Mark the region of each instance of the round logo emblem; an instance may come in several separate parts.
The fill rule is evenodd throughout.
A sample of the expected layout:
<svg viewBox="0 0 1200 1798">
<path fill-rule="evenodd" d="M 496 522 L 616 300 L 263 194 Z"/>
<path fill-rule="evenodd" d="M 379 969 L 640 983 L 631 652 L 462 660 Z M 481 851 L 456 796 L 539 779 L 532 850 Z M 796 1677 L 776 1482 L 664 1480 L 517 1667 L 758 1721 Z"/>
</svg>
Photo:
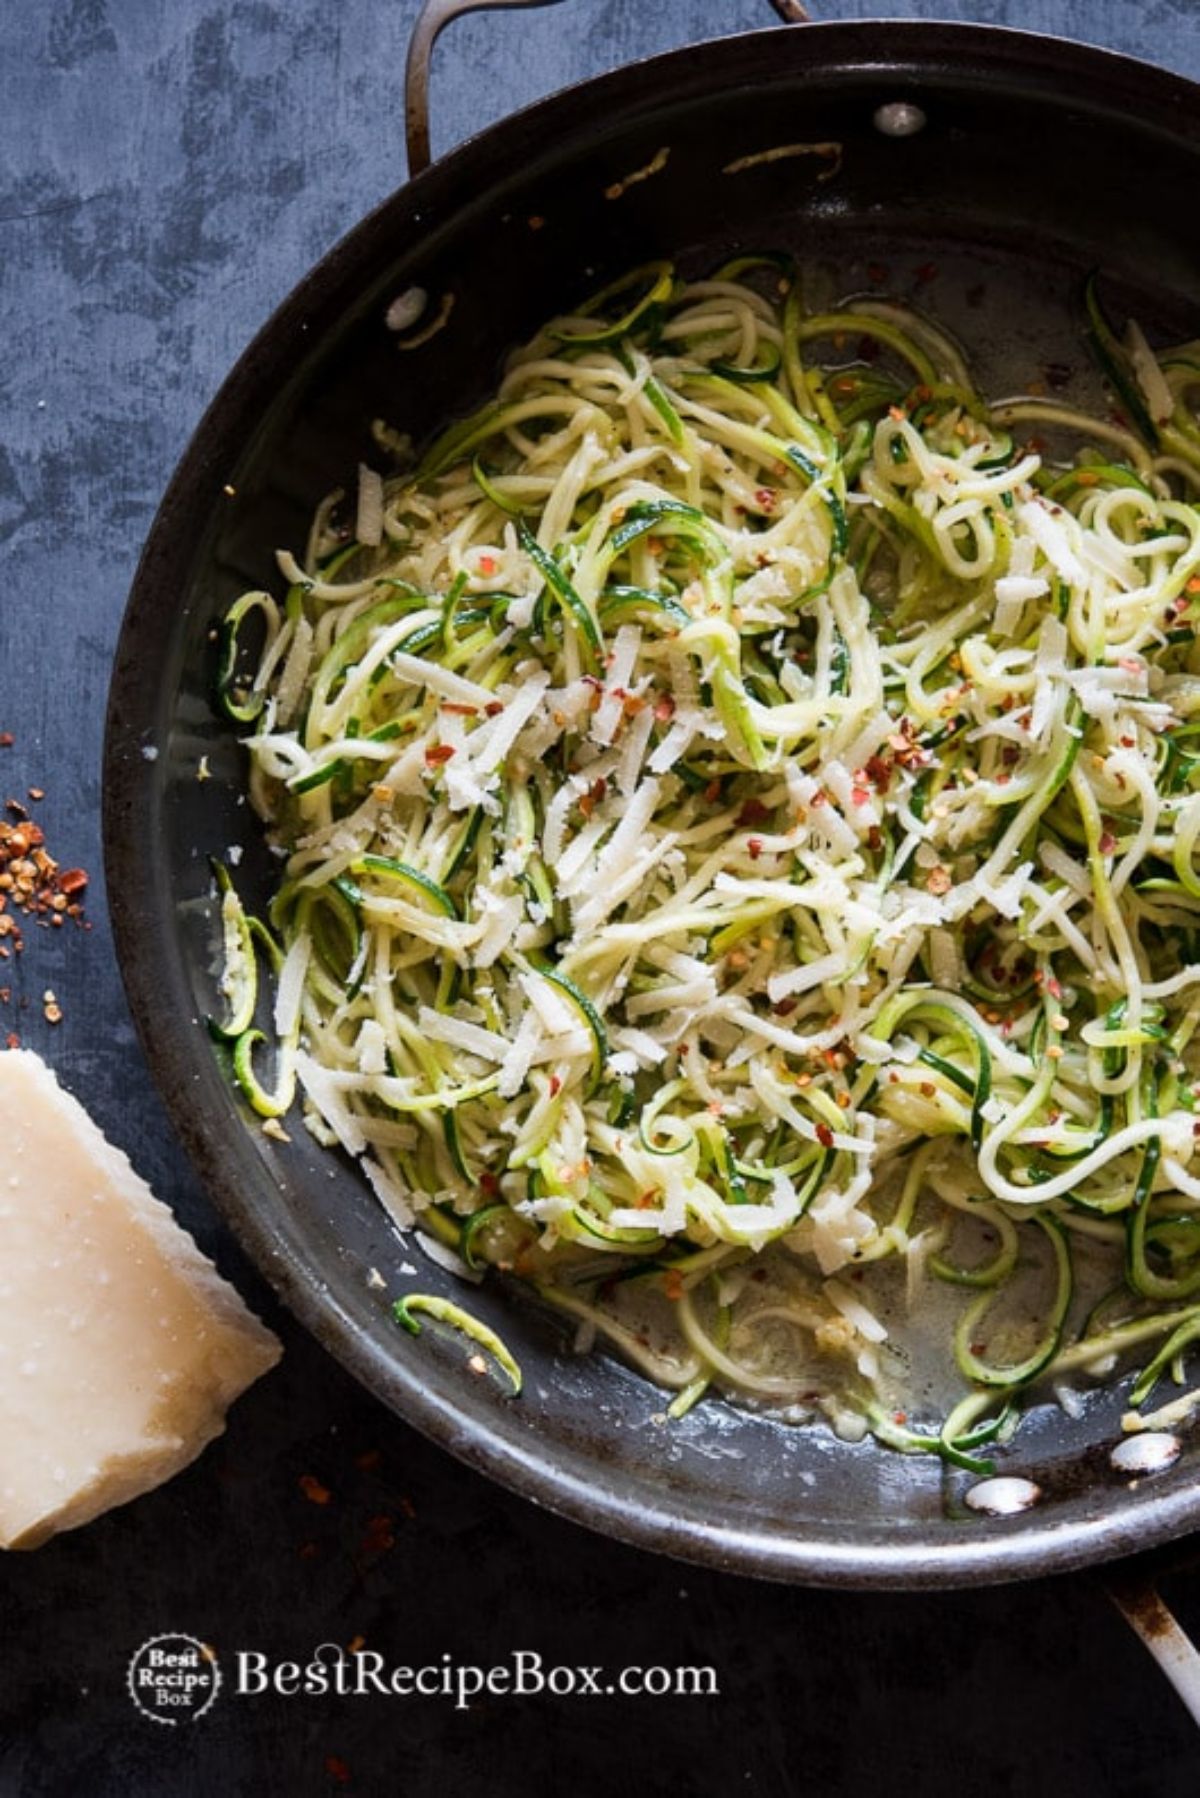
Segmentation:
<svg viewBox="0 0 1200 1798">
<path fill-rule="evenodd" d="M 197 1720 L 211 1708 L 220 1688 L 220 1671 L 215 1651 L 197 1638 L 180 1632 L 153 1636 L 136 1649 L 127 1668 L 127 1687 L 136 1708 L 154 1721 L 172 1726 Z"/>
</svg>

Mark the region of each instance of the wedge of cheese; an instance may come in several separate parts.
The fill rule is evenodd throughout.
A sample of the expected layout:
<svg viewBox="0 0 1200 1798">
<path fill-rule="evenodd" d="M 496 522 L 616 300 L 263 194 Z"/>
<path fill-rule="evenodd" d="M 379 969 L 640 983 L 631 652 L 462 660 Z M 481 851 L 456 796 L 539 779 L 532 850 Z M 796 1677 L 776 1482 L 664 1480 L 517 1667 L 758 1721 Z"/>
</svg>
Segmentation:
<svg viewBox="0 0 1200 1798">
<path fill-rule="evenodd" d="M 141 1179 L 35 1054 L 13 1050 L 0 1056 L 0 1547 L 30 1548 L 156 1486 L 194 1459 L 223 1428 L 227 1406 L 280 1357 L 279 1342 L 251 1313 Z"/>
</svg>

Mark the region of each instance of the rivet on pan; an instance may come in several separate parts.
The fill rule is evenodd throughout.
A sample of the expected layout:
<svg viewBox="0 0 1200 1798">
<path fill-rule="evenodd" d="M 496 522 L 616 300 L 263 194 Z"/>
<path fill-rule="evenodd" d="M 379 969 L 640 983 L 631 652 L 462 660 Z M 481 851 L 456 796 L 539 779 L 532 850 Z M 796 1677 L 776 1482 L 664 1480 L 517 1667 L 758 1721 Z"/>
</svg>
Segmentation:
<svg viewBox="0 0 1200 1798">
<path fill-rule="evenodd" d="M 893 137 L 908 137 L 919 133 L 927 124 L 927 116 L 922 108 L 912 102 L 897 101 L 879 106 L 874 113 L 874 125 L 882 134 Z"/>
<path fill-rule="evenodd" d="M 966 1492 L 966 1504 L 977 1511 L 999 1516 L 1014 1515 L 1032 1506 L 1041 1496 L 1040 1488 L 1028 1479 L 1012 1476 L 986 1478 Z"/>
<path fill-rule="evenodd" d="M 406 330 L 417 322 L 425 311 L 427 304 L 427 292 L 418 286 L 411 286 L 392 300 L 385 315 L 385 324 L 389 330 L 398 332 Z"/>
<path fill-rule="evenodd" d="M 1166 1432 L 1149 1431 L 1126 1437 L 1111 1450 L 1110 1462 L 1118 1472 L 1143 1474 L 1163 1471 L 1174 1463 L 1180 1456 L 1182 1445 L 1178 1437 Z"/>
</svg>

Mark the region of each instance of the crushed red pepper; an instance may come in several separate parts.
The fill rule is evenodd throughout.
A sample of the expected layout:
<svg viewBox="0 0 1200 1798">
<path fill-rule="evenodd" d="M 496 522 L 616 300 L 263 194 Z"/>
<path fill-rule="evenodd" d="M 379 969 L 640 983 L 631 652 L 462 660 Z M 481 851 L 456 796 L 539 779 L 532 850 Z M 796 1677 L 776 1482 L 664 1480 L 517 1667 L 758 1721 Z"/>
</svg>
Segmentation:
<svg viewBox="0 0 1200 1798">
<path fill-rule="evenodd" d="M 19 914 L 32 919 L 42 928 L 60 928 L 67 918 L 86 930 L 83 901 L 89 877 L 83 868 L 63 869 L 46 848 L 44 832 L 20 801 L 10 797 L 4 804 L 8 817 L 0 818 L 0 962 L 24 950 L 25 938 Z M 60 1022 L 63 1014 L 52 991 L 44 995 L 44 1016 L 52 1025 Z M 21 1045 L 16 1032 L 8 1032 L 4 1044 L 11 1050 Z M 36 802 L 45 797 L 43 788 L 30 786 L 27 797 Z M 11 732 L 0 732 L 0 747 L 12 747 L 14 739 Z M 0 1002 L 9 1002 L 12 989 L 2 988 Z"/>
<path fill-rule="evenodd" d="M 375 1560 L 395 1546 L 394 1520 L 389 1514 L 383 1513 L 371 1517 L 368 1521 L 359 1546 L 360 1554 Z"/>
</svg>

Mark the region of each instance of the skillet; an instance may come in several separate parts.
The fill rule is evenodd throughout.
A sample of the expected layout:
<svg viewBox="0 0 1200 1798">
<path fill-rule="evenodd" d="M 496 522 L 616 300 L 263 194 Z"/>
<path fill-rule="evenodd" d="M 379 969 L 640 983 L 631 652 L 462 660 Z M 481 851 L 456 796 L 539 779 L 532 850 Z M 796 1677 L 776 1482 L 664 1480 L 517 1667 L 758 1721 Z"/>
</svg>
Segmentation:
<svg viewBox="0 0 1200 1798">
<path fill-rule="evenodd" d="M 243 759 L 211 705 L 214 622 L 240 590 L 271 581 L 274 546 L 303 543 L 314 503 L 370 455 L 369 421 L 381 412 L 418 439 L 487 396 L 506 352 L 552 313 L 630 267 L 666 254 L 698 273 L 736 250 L 788 246 L 853 292 L 874 265 L 985 352 L 975 360 L 985 392 L 1017 389 L 1054 367 L 1087 387 L 1075 300 L 1085 272 L 1100 266 L 1117 311 L 1134 311 L 1151 335 L 1194 336 L 1200 316 L 1200 245 L 1178 225 L 1200 185 L 1200 89 L 1165 72 L 1094 49 L 991 27 L 893 21 L 790 26 L 694 46 L 593 80 L 504 121 L 423 171 L 346 237 L 281 307 L 229 375 L 169 485 L 139 566 L 116 654 L 105 752 L 105 849 L 117 947 L 132 1008 L 158 1085 L 199 1173 L 250 1253 L 303 1322 L 384 1402 L 451 1451 L 537 1502 L 622 1539 L 720 1568 L 809 1583 L 866 1587 L 964 1585 L 1077 1567 L 1172 1539 L 1200 1524 L 1200 1444 L 1154 1479 L 1130 1480 L 1109 1463 L 1124 1402 L 1120 1388 L 1098 1396 L 1080 1419 L 1041 1406 L 1002 1456 L 1002 1471 L 1034 1480 L 1042 1498 L 1019 1516 L 985 1519 L 964 1507 L 964 1478 L 939 1466 L 710 1402 L 666 1429 L 660 1393 L 606 1355 L 574 1356 L 559 1324 L 490 1284 L 471 1296 L 471 1308 L 507 1338 L 527 1374 L 519 1402 L 462 1373 L 460 1349 L 427 1333 L 418 1344 L 396 1332 L 387 1307 L 415 1261 L 423 1289 L 453 1297 L 458 1283 L 397 1237 L 357 1173 L 294 1129 L 290 1145 L 266 1138 L 235 1100 L 202 1025 L 216 1004 L 217 925 L 207 855 L 241 846 L 241 885 L 253 904 L 266 896 L 271 866 L 241 797 Z M 390 301 L 418 286 L 446 322 L 418 351 L 401 357 L 384 321 Z M 411 65 L 418 109 L 433 36 L 462 0 L 441 0 L 422 15 Z M 754 159 L 780 144 L 840 142 L 837 178 L 820 182 L 821 158 Z M 429 142 L 419 109 L 409 117 L 414 166 Z M 201 755 L 215 778 L 195 779 Z"/>
</svg>

